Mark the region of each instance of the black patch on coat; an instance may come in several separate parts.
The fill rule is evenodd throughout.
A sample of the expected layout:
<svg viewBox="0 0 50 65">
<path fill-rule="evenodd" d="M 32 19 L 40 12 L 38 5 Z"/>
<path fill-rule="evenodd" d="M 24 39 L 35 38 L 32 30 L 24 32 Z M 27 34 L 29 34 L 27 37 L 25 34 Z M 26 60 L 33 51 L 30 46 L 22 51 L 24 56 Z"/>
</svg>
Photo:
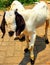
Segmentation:
<svg viewBox="0 0 50 65">
<path fill-rule="evenodd" d="M 22 14 L 21 16 L 17 11 L 16 9 L 15 14 L 15 18 L 17 27 L 16 28 L 16 36 L 20 35 L 20 34 L 25 28 L 25 22 L 23 16 L 22 18 Z"/>
</svg>

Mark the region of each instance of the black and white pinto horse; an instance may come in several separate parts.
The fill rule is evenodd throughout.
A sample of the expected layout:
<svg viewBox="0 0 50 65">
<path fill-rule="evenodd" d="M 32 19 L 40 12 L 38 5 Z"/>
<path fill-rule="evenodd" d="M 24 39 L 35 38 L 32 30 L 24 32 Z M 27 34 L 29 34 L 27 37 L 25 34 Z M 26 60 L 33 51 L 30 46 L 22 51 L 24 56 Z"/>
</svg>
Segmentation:
<svg viewBox="0 0 50 65">
<path fill-rule="evenodd" d="M 14 12 L 12 12 L 12 14 L 9 14 L 9 12 L 8 13 L 7 12 L 4 14 L 3 20 L 1 25 L 1 29 L 3 33 L 3 36 L 2 37 L 4 36 L 5 33 L 5 31 L 4 31 L 5 30 L 5 24 L 9 24 L 9 29 L 11 29 L 9 30 L 9 33 L 11 37 L 12 32 L 16 31 L 17 28 L 19 30 L 19 29 L 22 29 L 23 32 L 22 33 L 20 31 L 16 33 L 19 33 L 20 32 L 21 34 L 20 35 L 18 34 L 21 39 L 22 36 L 25 35 L 25 38 L 27 42 L 27 48 L 25 49 L 25 51 L 28 50 L 30 51 L 30 58 L 32 62 L 33 63 L 34 60 L 34 52 L 33 52 L 35 41 L 36 40 L 36 28 L 40 27 L 42 25 L 46 22 L 46 27 L 45 27 L 45 41 L 46 43 L 49 43 L 49 41 L 48 42 L 47 31 L 48 31 L 48 26 L 49 26 L 49 16 L 48 13 L 49 13 L 48 8 L 46 3 L 42 1 L 42 2 L 40 2 L 33 8 L 34 9 L 28 10 L 27 11 L 25 10 L 25 11 L 18 11 L 18 14 L 17 11 L 15 11 L 15 15 L 14 15 Z M 31 36 L 30 35 L 31 38 L 29 42 L 29 33 L 31 33 Z M 5 16 L 5 14 L 8 14 L 9 16 L 7 17 L 7 16 Z M 20 24 L 21 28 L 17 26 Z M 22 27 L 22 25 L 21 22 L 24 22 Z M 13 27 L 10 26 L 10 23 L 11 23 L 11 24 Z M 10 20 L 12 21 L 10 22 Z M 13 22 L 13 24 L 11 22 Z M 3 23 L 4 23 L 4 26 Z M 19 13 L 21 13 L 19 14 Z M 24 26 L 24 28 L 23 27 Z M 13 14 L 13 15 L 12 14 Z M 20 17 L 21 16 L 21 17 Z M 12 17 L 12 18 L 11 18 Z M 10 19 L 11 18 L 11 19 Z M 3 22 L 4 21 L 4 22 Z M 20 22 L 19 21 L 20 21 Z M 18 23 L 19 22 L 19 23 Z M 15 24 L 16 23 L 16 24 Z M 15 24 L 15 25 L 14 25 Z M 3 28 L 4 28 L 4 29 Z M 23 29 L 22 28 L 23 28 Z M 4 32 L 3 31 L 4 31 Z"/>
</svg>

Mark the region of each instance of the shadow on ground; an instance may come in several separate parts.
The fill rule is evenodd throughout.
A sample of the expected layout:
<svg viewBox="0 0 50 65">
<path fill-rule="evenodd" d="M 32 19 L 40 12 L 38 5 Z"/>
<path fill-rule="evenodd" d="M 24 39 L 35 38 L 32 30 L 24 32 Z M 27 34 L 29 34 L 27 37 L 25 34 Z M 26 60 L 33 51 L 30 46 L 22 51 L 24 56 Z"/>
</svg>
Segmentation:
<svg viewBox="0 0 50 65">
<path fill-rule="evenodd" d="M 36 41 L 34 47 L 34 51 L 33 49 L 35 58 L 34 63 L 33 65 L 35 64 L 36 59 L 39 52 L 43 51 L 46 47 L 45 40 L 44 42 L 44 37 L 41 37 L 37 36 Z M 27 65 L 28 63 L 29 61 L 30 63 L 30 57 L 29 59 L 30 55 L 29 57 L 29 52 L 25 53 L 24 54 L 24 58 L 22 60 L 19 64 L 20 65 Z"/>
</svg>

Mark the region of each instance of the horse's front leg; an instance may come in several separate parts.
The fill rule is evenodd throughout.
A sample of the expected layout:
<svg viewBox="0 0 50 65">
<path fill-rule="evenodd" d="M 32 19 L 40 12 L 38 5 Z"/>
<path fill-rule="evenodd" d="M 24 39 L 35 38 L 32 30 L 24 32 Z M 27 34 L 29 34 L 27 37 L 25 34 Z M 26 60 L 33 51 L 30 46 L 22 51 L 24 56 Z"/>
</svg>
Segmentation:
<svg viewBox="0 0 50 65">
<path fill-rule="evenodd" d="M 36 38 L 36 33 L 35 32 L 31 35 L 31 39 L 29 44 L 30 56 L 31 62 L 33 65 L 34 62 L 34 58 L 35 60 L 34 56 L 34 52 L 33 49 L 34 51 L 34 46 Z"/>
</svg>

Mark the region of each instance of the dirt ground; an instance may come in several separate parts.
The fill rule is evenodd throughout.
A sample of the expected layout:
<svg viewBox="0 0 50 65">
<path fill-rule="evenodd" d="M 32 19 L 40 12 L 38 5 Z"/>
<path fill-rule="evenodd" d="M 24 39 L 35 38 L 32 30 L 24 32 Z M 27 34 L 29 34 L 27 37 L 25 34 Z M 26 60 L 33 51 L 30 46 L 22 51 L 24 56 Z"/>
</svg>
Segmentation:
<svg viewBox="0 0 50 65">
<path fill-rule="evenodd" d="M 31 65 L 30 62 L 29 55 L 29 51 L 28 53 L 24 53 L 24 49 L 26 48 L 26 41 L 22 41 L 24 42 L 17 40 L 15 41 L 12 36 L 11 39 L 8 35 L 7 31 L 6 30 L 6 34 L 4 38 L 3 39 L 1 38 L 2 34 L 0 29 L 0 65 Z M 34 48 L 34 53 L 36 60 L 35 58 L 35 62 L 34 65 L 50 65 L 50 25 L 48 29 L 48 35 L 49 43 L 47 46 L 44 41 L 45 27 L 45 23 L 44 25 L 36 30 L 37 32 L 37 36 Z M 2 16 L 1 15 L 3 15 L 3 11 L 0 11 L 0 24 L 1 24 Z M 32 8 L 32 6 L 26 6 L 26 8 Z M 48 4 L 49 10 L 50 8 L 50 4 Z"/>
</svg>

